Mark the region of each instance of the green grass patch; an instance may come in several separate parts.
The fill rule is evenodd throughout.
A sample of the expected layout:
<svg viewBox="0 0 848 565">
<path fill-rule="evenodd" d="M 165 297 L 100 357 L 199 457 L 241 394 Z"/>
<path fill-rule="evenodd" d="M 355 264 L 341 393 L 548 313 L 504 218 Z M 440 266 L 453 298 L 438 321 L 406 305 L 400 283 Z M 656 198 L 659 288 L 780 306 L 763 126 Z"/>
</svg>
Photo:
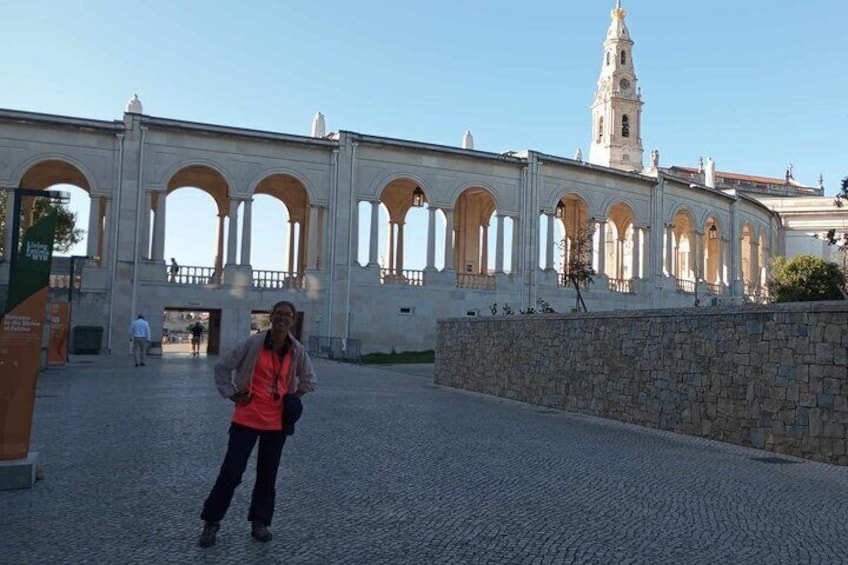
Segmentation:
<svg viewBox="0 0 848 565">
<path fill-rule="evenodd" d="M 424 351 L 408 351 L 388 353 L 373 353 L 362 355 L 361 362 L 365 364 L 401 364 L 434 363 L 435 359 L 435 350 L 426 350 Z"/>
</svg>

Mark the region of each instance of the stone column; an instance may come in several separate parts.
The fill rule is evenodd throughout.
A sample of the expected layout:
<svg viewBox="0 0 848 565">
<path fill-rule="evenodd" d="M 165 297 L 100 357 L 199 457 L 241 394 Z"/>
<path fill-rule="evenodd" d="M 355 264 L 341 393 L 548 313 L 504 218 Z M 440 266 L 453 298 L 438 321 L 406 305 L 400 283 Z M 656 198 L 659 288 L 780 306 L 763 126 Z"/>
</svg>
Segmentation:
<svg viewBox="0 0 848 565">
<path fill-rule="evenodd" d="M 236 264 L 237 260 L 238 223 L 238 216 L 237 216 L 240 200 L 231 197 L 230 201 L 228 234 L 227 253 L 227 264 Z"/>
<path fill-rule="evenodd" d="M 751 281 L 747 281 L 757 286 L 760 286 L 759 267 L 759 247 L 758 242 L 755 237 L 752 236 L 750 240 L 751 241 L 750 248 L 750 264 L 749 262 L 750 271 L 749 276 Z"/>
<path fill-rule="evenodd" d="M 379 211 L 380 201 L 371 201 L 371 215 L 369 255 L 369 259 L 368 266 L 378 266 L 379 230 Z"/>
<path fill-rule="evenodd" d="M 110 198 L 101 197 L 102 207 L 103 212 L 102 217 L 101 243 L 98 252 L 100 259 L 100 265 L 104 267 L 109 264 L 109 257 L 111 249 L 110 244 L 111 223 L 110 202 Z"/>
<path fill-rule="evenodd" d="M 154 220 L 153 247 L 152 259 L 155 261 L 164 261 L 165 229 L 166 207 L 166 194 L 164 190 L 157 192 L 157 199 Z"/>
<path fill-rule="evenodd" d="M 511 273 L 516 273 L 521 271 L 521 266 L 517 264 L 520 253 L 520 233 L 523 228 L 520 227 L 520 218 L 513 217 L 513 230 L 512 237 L 513 237 L 511 253 Z"/>
<path fill-rule="evenodd" d="M 641 228 L 634 226 L 632 233 L 632 256 L 631 279 L 641 279 Z"/>
<path fill-rule="evenodd" d="M 427 254 L 425 270 L 435 270 L 435 218 L 436 208 L 431 206 L 428 209 L 428 220 L 427 243 Z"/>
<path fill-rule="evenodd" d="M 598 247 L 595 251 L 597 255 L 598 273 L 599 276 L 606 276 L 606 221 L 596 220 L 598 239 Z"/>
<path fill-rule="evenodd" d="M 451 209 L 443 209 L 446 219 L 445 236 L 444 271 L 454 271 L 454 266 L 453 240 L 454 232 L 454 220 L 453 215 L 454 211 Z"/>
<path fill-rule="evenodd" d="M 139 257 L 143 259 L 150 259 L 150 213 L 152 209 L 152 203 L 151 199 L 152 195 L 150 191 L 144 191 L 142 198 L 142 208 L 138 211 L 140 224 L 139 237 Z"/>
<path fill-rule="evenodd" d="M 97 196 L 91 196 L 90 201 L 87 238 L 87 251 L 86 253 L 88 257 L 94 257 L 98 256 L 98 251 L 100 246 L 101 230 L 101 226 L 100 203 L 101 197 Z"/>
<path fill-rule="evenodd" d="M 389 222 L 388 245 L 388 262 L 386 267 L 388 268 L 390 272 L 393 272 L 395 267 L 395 223 L 390 220 Z"/>
<path fill-rule="evenodd" d="M 480 258 L 480 274 L 488 274 L 488 224 L 484 224 L 481 226 L 482 232 L 482 238 Z"/>
<path fill-rule="evenodd" d="M 672 225 L 667 225 L 666 230 L 666 272 L 669 277 L 675 278 L 674 267 L 675 262 L 674 251 L 674 229 Z"/>
<path fill-rule="evenodd" d="M 310 205 L 308 244 L 307 261 L 307 270 L 317 270 L 319 267 L 319 250 L 318 243 L 319 235 L 318 231 L 319 227 L 319 207 L 316 205 Z"/>
<path fill-rule="evenodd" d="M 618 239 L 616 245 L 616 255 L 615 278 L 624 280 L 624 249 L 625 239 Z"/>
<path fill-rule="evenodd" d="M 496 215 L 497 221 L 496 248 L 496 256 L 495 267 L 496 273 L 502 274 L 504 271 L 504 217 L 501 213 Z"/>
<path fill-rule="evenodd" d="M 403 271 L 404 247 L 404 222 L 397 222 L 397 250 L 396 269 L 399 274 Z"/>
<path fill-rule="evenodd" d="M 251 239 L 252 221 L 252 198 L 249 198 L 244 201 L 244 208 L 242 232 L 241 251 L 241 265 L 249 266 L 251 259 L 251 247 L 252 243 Z"/>
<path fill-rule="evenodd" d="M 547 220 L 547 239 L 546 248 L 545 267 L 545 271 L 551 271 L 554 269 L 553 258 L 554 236 L 554 213 L 545 213 Z"/>
<path fill-rule="evenodd" d="M 15 194 L 14 189 L 10 188 L 6 192 L 6 215 L 4 237 L 4 260 L 8 262 L 11 258 L 12 238 L 13 233 L 12 226 L 13 214 L 15 203 Z"/>
<path fill-rule="evenodd" d="M 693 268 L 694 279 L 696 283 L 703 278 L 704 269 L 703 264 L 705 254 L 704 253 L 704 234 L 693 230 L 692 235 L 694 241 Z"/>
<path fill-rule="evenodd" d="M 293 275 L 296 271 L 295 254 L 295 226 L 296 222 L 290 219 L 289 224 L 289 238 L 288 261 L 288 272 Z"/>
<path fill-rule="evenodd" d="M 218 213 L 218 225 L 217 244 L 214 276 L 215 274 L 216 281 L 220 283 L 220 278 L 222 274 L 223 266 L 224 240 L 224 227 L 225 215 Z"/>
<path fill-rule="evenodd" d="M 722 238 L 717 241 L 718 252 L 717 269 L 717 273 L 716 280 L 718 284 L 727 284 L 725 276 L 725 266 L 727 259 L 727 241 Z"/>
</svg>

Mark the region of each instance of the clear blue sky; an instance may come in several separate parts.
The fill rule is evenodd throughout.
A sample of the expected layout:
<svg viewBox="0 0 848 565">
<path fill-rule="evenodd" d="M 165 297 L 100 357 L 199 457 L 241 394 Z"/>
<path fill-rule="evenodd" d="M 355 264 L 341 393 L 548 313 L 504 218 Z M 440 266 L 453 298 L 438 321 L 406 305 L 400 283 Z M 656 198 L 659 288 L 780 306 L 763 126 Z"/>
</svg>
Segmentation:
<svg viewBox="0 0 848 565">
<path fill-rule="evenodd" d="M 326 114 L 328 131 L 344 130 L 458 146 L 466 128 L 474 133 L 477 149 L 493 151 L 532 149 L 571 157 L 578 146 L 588 155 L 591 102 L 601 65 L 602 46 L 614 0 L 574 2 L 432 1 L 215 2 L 150 0 L 146 2 L 1 0 L 0 34 L 6 47 L 0 62 L 0 107 L 107 120 L 119 119 L 130 96 L 138 92 L 147 115 L 307 135 L 316 110 Z M 669 0 L 623 0 L 634 45 L 633 58 L 644 98 L 643 131 L 644 150 L 660 149 L 662 165 L 696 165 L 699 155 L 713 156 L 719 169 L 780 178 L 791 161 L 797 180 L 813 186 L 823 172 L 827 194 L 833 194 L 848 171 L 848 83 L 844 29 L 848 5 L 838 0 L 673 2 Z M 168 257 L 179 242 L 170 236 L 174 210 L 169 201 Z M 207 231 L 214 237 L 214 218 Z"/>
</svg>

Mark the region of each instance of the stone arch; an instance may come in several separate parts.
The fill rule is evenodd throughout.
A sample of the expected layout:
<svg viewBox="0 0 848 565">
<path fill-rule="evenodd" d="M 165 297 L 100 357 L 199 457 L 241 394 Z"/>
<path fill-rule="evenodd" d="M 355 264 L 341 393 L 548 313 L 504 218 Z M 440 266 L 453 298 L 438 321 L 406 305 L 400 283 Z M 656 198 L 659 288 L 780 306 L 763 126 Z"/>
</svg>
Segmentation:
<svg viewBox="0 0 848 565">
<path fill-rule="evenodd" d="M 739 272 L 743 282 L 746 287 L 753 283 L 753 266 L 752 243 L 756 237 L 756 230 L 752 221 L 748 218 L 743 218 L 740 224 L 739 237 L 740 241 L 739 266 Z"/>
<path fill-rule="evenodd" d="M 695 281 L 697 274 L 697 250 L 695 233 L 697 226 L 693 212 L 686 205 L 679 205 L 674 208 L 674 213 L 671 218 L 673 240 L 672 244 L 673 254 L 672 272 L 674 277 L 681 280 Z"/>
<path fill-rule="evenodd" d="M 78 244 L 85 242 L 87 255 L 99 261 L 104 252 L 104 246 L 108 239 L 108 234 L 104 234 L 104 226 L 107 209 L 106 200 L 94 194 L 97 187 L 94 181 L 94 176 L 82 162 L 66 154 L 51 153 L 34 156 L 21 163 L 14 173 L 13 180 L 16 186 L 31 190 L 44 190 L 57 185 L 69 185 L 84 192 L 83 205 L 78 207 L 75 201 L 70 203 L 67 208 L 73 213 L 78 212 L 83 216 L 77 216 L 76 228 L 82 230 L 84 234 Z M 22 199 L 21 216 L 22 226 L 27 227 L 35 221 L 35 204 L 33 199 Z M 87 227 L 84 219 L 88 218 Z"/>
<path fill-rule="evenodd" d="M 42 154 L 29 159 L 19 166 L 12 178 L 15 185 L 23 188 L 34 189 L 43 189 L 58 184 L 70 184 L 87 191 L 90 195 L 98 188 L 93 181 L 94 177 L 83 163 L 72 157 L 62 154 Z M 43 181 L 44 177 L 39 176 L 40 168 L 51 163 L 60 165 L 55 177 L 49 177 L 51 181 Z"/>
<path fill-rule="evenodd" d="M 321 222 L 318 216 L 311 216 L 310 211 L 310 204 L 314 203 L 311 193 L 302 176 L 293 174 L 289 171 L 279 169 L 274 171 L 268 171 L 262 176 L 256 179 L 250 186 L 250 194 L 254 197 L 260 195 L 266 195 L 274 198 L 282 203 L 288 215 L 288 221 L 289 225 L 285 235 L 280 234 L 279 240 L 284 249 L 280 256 L 287 256 L 287 261 L 284 270 L 292 276 L 296 273 L 303 273 L 307 266 L 307 251 L 309 247 L 309 239 L 311 232 L 313 237 L 320 237 L 315 230 L 310 230 L 311 222 L 317 220 L 319 227 Z M 250 241 L 260 241 L 257 237 Z"/>
<path fill-rule="evenodd" d="M 141 238 L 142 252 L 146 255 L 150 245 L 150 258 L 155 261 L 164 261 L 165 256 L 164 252 L 168 231 L 174 229 L 166 227 L 167 217 L 164 204 L 171 199 L 174 192 L 186 188 L 193 188 L 198 190 L 212 198 L 217 209 L 215 223 L 217 234 L 214 239 L 217 243 L 214 258 L 214 268 L 213 280 L 220 282 L 225 261 L 224 245 L 227 244 L 227 262 L 236 262 L 237 246 L 237 218 L 230 218 L 232 190 L 232 184 L 227 174 L 217 163 L 200 159 L 191 159 L 182 162 L 170 168 L 166 175 L 162 177 L 161 190 L 151 192 L 145 205 L 151 208 L 139 211 L 143 218 L 148 218 L 152 210 L 154 214 L 152 239 L 148 234 L 147 222 L 142 222 Z M 194 217 L 191 220 L 199 225 L 203 223 L 203 219 Z"/>
<path fill-rule="evenodd" d="M 590 196 L 584 192 L 580 190 L 569 188 L 564 188 L 561 184 L 560 186 L 555 187 L 550 198 L 547 203 L 543 206 L 543 210 L 555 211 L 560 202 L 565 200 L 567 198 L 574 197 L 582 201 L 588 211 L 592 209 Z"/>
<path fill-rule="evenodd" d="M 703 245 L 703 277 L 706 283 L 715 285 L 723 283 L 725 279 L 725 259 L 721 256 L 724 248 L 723 242 L 725 229 L 724 220 L 717 214 L 713 214 L 708 211 L 702 217 L 701 225 L 703 225 L 704 240 Z"/>
<path fill-rule="evenodd" d="M 465 184 L 453 200 L 454 204 L 454 229 L 453 268 L 459 273 L 475 275 L 487 275 L 491 264 L 489 248 L 488 233 L 489 222 L 495 211 L 500 210 L 497 196 L 490 185 L 472 182 Z"/>
<path fill-rule="evenodd" d="M 636 247 L 634 243 L 635 235 L 636 216 L 632 207 L 625 198 L 610 203 L 606 208 L 603 217 L 605 221 L 601 244 L 601 248 L 606 255 L 604 263 L 606 273 L 610 278 L 622 280 L 634 278 L 634 264 L 633 253 Z"/>
<path fill-rule="evenodd" d="M 589 228 L 590 216 L 590 206 L 585 195 L 579 192 L 556 192 L 558 199 L 552 206 L 555 220 L 558 224 L 562 237 L 557 232 L 556 239 L 560 244 L 561 263 L 557 264 L 557 271 L 567 273 L 569 269 L 569 265 L 576 261 L 584 259 L 586 254 L 585 249 L 586 244 L 579 241 L 578 237 L 588 236 L 586 232 Z M 577 257 L 581 253 L 584 257 Z"/>
<path fill-rule="evenodd" d="M 305 191 L 309 203 L 313 203 L 317 201 L 317 191 L 309 179 L 298 171 L 292 169 L 280 167 L 275 167 L 264 171 L 255 177 L 248 187 L 248 196 L 255 194 L 258 187 L 270 177 L 281 176 L 291 177 L 299 183 L 301 189 Z"/>
<path fill-rule="evenodd" d="M 390 176 L 384 178 L 389 181 L 382 185 L 377 198 L 388 213 L 388 229 L 385 240 L 386 246 L 386 265 L 390 276 L 400 275 L 405 267 L 405 256 L 408 250 L 405 226 L 408 222 L 419 223 L 423 221 L 425 226 L 427 220 L 422 218 L 424 204 L 430 205 L 430 189 L 423 182 L 421 178 L 415 175 L 405 176 L 394 173 Z M 427 241 L 419 238 L 411 240 L 414 247 L 414 253 L 425 254 L 427 247 Z M 413 205 L 413 194 L 420 189 L 423 194 L 421 203 L 419 207 Z"/>
<path fill-rule="evenodd" d="M 401 180 L 407 180 L 415 182 L 425 193 L 425 202 L 430 203 L 432 198 L 431 184 L 419 175 L 406 171 L 392 171 L 374 180 L 369 186 L 366 196 L 369 200 L 381 200 L 384 192 L 387 187 L 396 181 Z"/>
<path fill-rule="evenodd" d="M 494 209 L 499 210 L 504 210 L 500 195 L 497 189 L 492 185 L 484 181 L 475 180 L 466 182 L 458 186 L 450 191 L 449 203 L 455 206 L 459 198 L 470 189 L 481 189 L 485 191 L 492 200 L 494 204 Z"/>
<path fill-rule="evenodd" d="M 219 167 L 207 162 L 192 161 L 185 163 L 181 166 L 172 168 L 172 172 L 164 178 L 164 186 L 166 194 L 170 194 L 176 190 L 187 187 L 193 187 L 209 194 L 215 201 L 222 216 L 229 213 L 229 201 L 232 190 L 232 184 L 226 175 Z"/>
</svg>

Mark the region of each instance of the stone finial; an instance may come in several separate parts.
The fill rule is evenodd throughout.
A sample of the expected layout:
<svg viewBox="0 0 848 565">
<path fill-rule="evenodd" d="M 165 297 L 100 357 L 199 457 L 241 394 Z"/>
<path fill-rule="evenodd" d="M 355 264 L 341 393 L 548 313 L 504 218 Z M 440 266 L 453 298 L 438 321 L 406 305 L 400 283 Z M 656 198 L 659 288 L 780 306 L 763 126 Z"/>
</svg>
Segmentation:
<svg viewBox="0 0 848 565">
<path fill-rule="evenodd" d="M 325 137 L 326 133 L 326 128 L 325 117 L 321 112 L 317 112 L 312 122 L 311 136 L 317 138 L 321 138 Z"/>
<path fill-rule="evenodd" d="M 128 102 L 126 106 L 125 111 L 126 113 L 143 114 L 143 107 L 141 102 L 139 99 L 137 94 L 134 94 L 132 98 Z"/>
<path fill-rule="evenodd" d="M 712 157 L 708 157 L 705 172 L 705 185 L 710 188 L 716 188 L 715 168 L 715 164 Z"/>
<path fill-rule="evenodd" d="M 698 163 L 698 167 L 697 172 L 700 174 L 704 172 L 704 161 L 703 156 L 699 156 Z"/>
<path fill-rule="evenodd" d="M 578 147 L 573 158 L 577 161 L 583 162 L 583 156 L 581 148 Z"/>
<path fill-rule="evenodd" d="M 824 182 L 823 175 L 821 172 L 818 179 L 818 188 L 823 190 L 824 188 Z"/>
<path fill-rule="evenodd" d="M 474 150 L 474 140 L 473 136 L 470 131 L 471 130 L 466 130 L 466 131 L 463 137 L 462 146 L 463 149 Z"/>
</svg>

